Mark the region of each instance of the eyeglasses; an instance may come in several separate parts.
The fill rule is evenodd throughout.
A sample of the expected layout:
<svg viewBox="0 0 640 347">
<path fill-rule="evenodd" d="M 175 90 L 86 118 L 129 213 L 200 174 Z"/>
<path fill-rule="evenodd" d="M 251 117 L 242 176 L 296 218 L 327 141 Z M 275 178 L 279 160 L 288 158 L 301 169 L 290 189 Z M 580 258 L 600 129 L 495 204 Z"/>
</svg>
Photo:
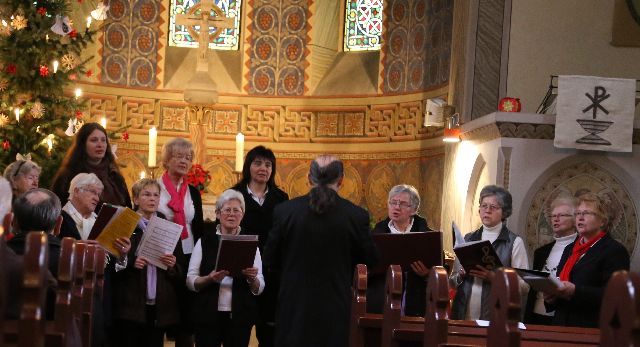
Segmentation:
<svg viewBox="0 0 640 347">
<path fill-rule="evenodd" d="M 88 192 L 98 197 L 100 197 L 102 192 L 94 189 L 86 188 L 81 188 L 82 191 Z"/>
<path fill-rule="evenodd" d="M 497 205 L 483 204 L 481 206 L 480 204 L 480 209 L 483 210 L 489 210 L 494 211 L 502 209 L 502 207 Z"/>
<path fill-rule="evenodd" d="M 179 160 L 185 159 L 190 162 L 192 161 L 193 157 L 193 156 L 189 154 L 184 154 L 180 153 L 178 154 L 174 154 L 173 157 L 174 159 Z"/>
<path fill-rule="evenodd" d="M 241 214 L 243 211 L 241 209 L 235 208 L 226 208 L 221 210 L 220 211 L 220 212 L 227 215 L 236 214 Z"/>
<path fill-rule="evenodd" d="M 551 220 L 555 219 L 566 218 L 572 218 L 575 216 L 571 214 L 553 214 L 549 216 Z"/>
<path fill-rule="evenodd" d="M 404 209 L 410 208 L 411 206 L 411 204 L 406 202 L 394 200 L 391 200 L 387 202 L 389 206 L 395 206 Z"/>
<path fill-rule="evenodd" d="M 599 215 L 595 212 L 591 211 L 575 211 L 574 213 L 575 217 L 576 217 L 583 216 L 581 217 L 590 216 L 594 216 Z"/>
</svg>

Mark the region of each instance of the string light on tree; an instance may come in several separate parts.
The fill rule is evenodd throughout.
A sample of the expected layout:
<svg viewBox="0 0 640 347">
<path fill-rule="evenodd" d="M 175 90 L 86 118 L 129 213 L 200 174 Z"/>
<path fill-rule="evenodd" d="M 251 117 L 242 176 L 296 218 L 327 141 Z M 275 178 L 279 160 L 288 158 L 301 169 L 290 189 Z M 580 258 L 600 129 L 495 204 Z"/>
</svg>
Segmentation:
<svg viewBox="0 0 640 347">
<path fill-rule="evenodd" d="M 53 68 L 53 72 L 56 73 L 57 73 L 58 67 L 59 67 L 59 63 L 58 60 L 54 60 L 52 63 Z"/>
<path fill-rule="evenodd" d="M 19 122 L 20 120 L 20 108 L 17 107 L 14 109 L 14 113 L 16 118 L 16 122 Z"/>
<path fill-rule="evenodd" d="M 80 88 L 76 88 L 75 91 L 75 98 L 77 99 L 81 97 L 82 95 L 82 90 Z"/>
</svg>

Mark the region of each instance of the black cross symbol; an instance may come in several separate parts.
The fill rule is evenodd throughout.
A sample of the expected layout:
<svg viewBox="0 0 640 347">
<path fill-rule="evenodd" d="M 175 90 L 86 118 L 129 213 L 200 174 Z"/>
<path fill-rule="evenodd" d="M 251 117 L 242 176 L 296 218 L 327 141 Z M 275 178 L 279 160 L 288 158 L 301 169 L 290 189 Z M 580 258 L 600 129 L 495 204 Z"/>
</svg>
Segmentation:
<svg viewBox="0 0 640 347">
<path fill-rule="evenodd" d="M 594 90 L 594 94 L 593 96 L 585 92 L 585 94 L 593 103 L 581 111 L 585 113 L 591 109 L 593 113 L 593 119 L 596 119 L 597 110 L 600 109 L 606 114 L 609 114 L 608 110 L 603 107 L 600 103 L 608 98 L 612 95 L 606 93 L 606 89 L 600 86 L 596 86 Z"/>
</svg>

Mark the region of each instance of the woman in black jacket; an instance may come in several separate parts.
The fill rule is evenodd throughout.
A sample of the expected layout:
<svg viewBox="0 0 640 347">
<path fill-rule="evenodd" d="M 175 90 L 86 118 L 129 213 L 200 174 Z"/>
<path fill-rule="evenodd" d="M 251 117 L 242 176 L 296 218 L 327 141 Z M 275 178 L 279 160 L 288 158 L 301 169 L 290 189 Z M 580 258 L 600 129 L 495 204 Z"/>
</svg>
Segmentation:
<svg viewBox="0 0 640 347">
<path fill-rule="evenodd" d="M 153 265 L 143 256 L 136 256 L 134 252 L 130 252 L 126 269 L 116 273 L 114 277 L 114 315 L 118 328 L 119 346 L 134 347 L 163 347 L 164 332 L 170 326 L 178 323 L 180 318 L 176 288 L 183 286 L 185 270 L 178 259 L 184 257 L 180 243 L 178 242 L 173 253 L 163 255 L 159 260 L 166 269 Z M 135 183 L 132 188 L 134 206 L 141 218 L 131 238 L 132 249 L 137 249 L 145 232 L 150 219 L 155 216 L 165 219 L 163 214 L 157 211 L 160 195 L 160 186 L 158 182 L 152 179 L 146 178 Z"/>
<path fill-rule="evenodd" d="M 247 153 L 243 167 L 242 180 L 232 188 L 242 193 L 246 206 L 246 211 L 241 223 L 242 229 L 259 235 L 259 249 L 263 253 L 268 237 L 268 233 L 272 225 L 272 217 L 275 206 L 289 199 L 288 195 L 275 185 L 276 161 L 274 153 L 269 149 L 263 146 L 256 146 Z M 266 284 L 264 293 L 258 297 L 259 313 L 259 318 L 256 324 L 256 336 L 261 347 L 269 347 L 274 345 L 275 310 L 278 292 L 278 278 L 266 268 L 264 272 Z"/>
</svg>

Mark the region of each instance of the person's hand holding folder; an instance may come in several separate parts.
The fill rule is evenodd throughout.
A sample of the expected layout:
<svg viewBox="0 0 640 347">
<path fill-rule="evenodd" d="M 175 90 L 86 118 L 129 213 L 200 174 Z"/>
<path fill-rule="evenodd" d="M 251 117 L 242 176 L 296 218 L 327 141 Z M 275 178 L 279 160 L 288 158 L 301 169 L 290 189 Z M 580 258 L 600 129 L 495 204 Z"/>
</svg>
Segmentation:
<svg viewBox="0 0 640 347">
<path fill-rule="evenodd" d="M 494 275 L 494 272 L 481 265 L 476 265 L 474 269 L 469 270 L 469 275 L 479 278 L 485 281 L 491 282 Z"/>
<path fill-rule="evenodd" d="M 243 270 L 242 269 L 242 273 L 245 277 L 247 282 L 250 286 L 252 292 L 257 292 L 259 288 L 259 284 L 256 280 L 257 276 L 258 276 L 259 270 L 257 267 L 250 267 L 252 268 L 247 268 Z"/>
</svg>

